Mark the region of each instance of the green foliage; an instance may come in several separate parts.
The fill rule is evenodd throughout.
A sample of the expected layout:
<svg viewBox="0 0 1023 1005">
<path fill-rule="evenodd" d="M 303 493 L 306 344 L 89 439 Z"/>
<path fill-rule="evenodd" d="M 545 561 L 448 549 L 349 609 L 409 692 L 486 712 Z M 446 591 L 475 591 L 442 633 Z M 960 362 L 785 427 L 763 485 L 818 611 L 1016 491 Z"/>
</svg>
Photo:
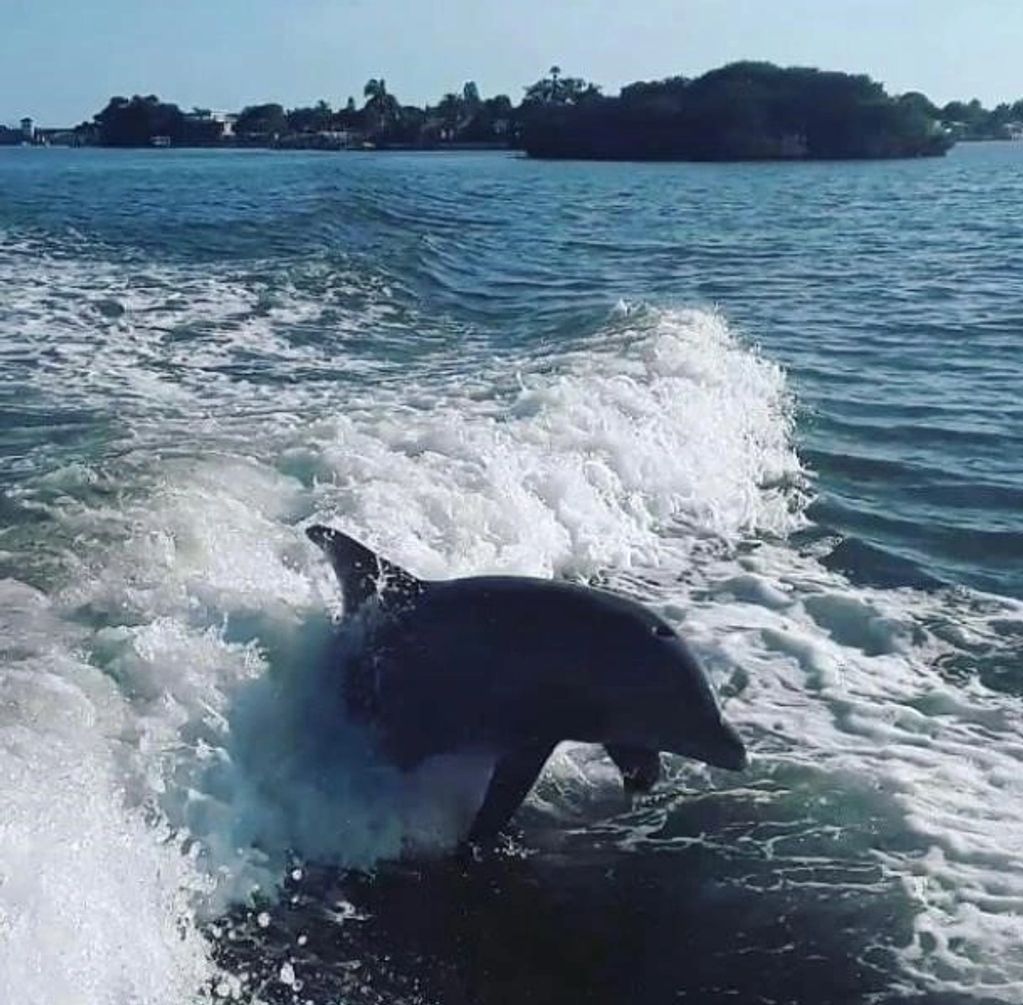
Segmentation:
<svg viewBox="0 0 1023 1005">
<path fill-rule="evenodd" d="M 329 104 L 321 99 L 314 107 L 297 108 L 288 111 L 285 116 L 288 131 L 298 133 L 315 133 L 331 129 L 334 121 L 334 114 Z"/>
<path fill-rule="evenodd" d="M 975 98 L 968 102 L 956 101 L 947 103 L 940 112 L 941 123 L 958 139 L 972 140 L 1009 139 L 1012 126 L 1023 124 L 1023 99 L 1011 105 L 1003 102 L 990 111 L 984 108 L 980 101 Z"/>
<path fill-rule="evenodd" d="M 380 99 L 387 96 L 386 81 L 382 78 L 371 78 L 365 85 L 363 91 L 363 96 L 371 101 Z"/>
<path fill-rule="evenodd" d="M 680 76 L 657 82 L 640 82 L 624 88 L 618 98 L 590 98 L 586 100 L 543 100 L 552 87 L 553 75 L 526 91 L 537 96 L 533 114 L 525 122 L 524 146 L 531 155 L 554 157 L 717 160 L 721 159 L 838 158 L 910 156 L 944 152 L 950 144 L 920 100 L 899 101 L 888 96 L 881 85 L 865 76 L 803 68 L 783 69 L 764 62 L 738 62 L 716 69 L 692 81 Z"/>
<path fill-rule="evenodd" d="M 383 137 L 400 129 L 401 105 L 397 98 L 387 91 L 385 79 L 372 78 L 366 84 L 363 92 L 367 100 L 363 110 L 363 120 L 365 128 L 372 134 Z"/>
<path fill-rule="evenodd" d="M 288 121 L 283 107 L 276 103 L 267 103 L 258 105 L 248 106 L 240 113 L 235 124 L 235 133 L 242 137 L 249 137 L 272 138 L 280 135 L 288 130 Z"/>
<path fill-rule="evenodd" d="M 98 127 L 102 144 L 112 146 L 138 146 L 149 145 L 156 136 L 165 136 L 172 140 L 180 140 L 184 133 L 185 117 L 177 105 L 162 103 L 154 94 L 144 97 L 136 95 L 129 99 L 118 96 L 111 98 L 106 107 L 96 115 L 94 120 Z"/>
<path fill-rule="evenodd" d="M 108 146 L 130 147 L 151 145 L 155 141 L 194 146 L 212 145 L 220 141 L 223 130 L 223 124 L 214 120 L 207 109 L 196 108 L 186 115 L 177 105 L 163 102 L 155 95 L 142 96 L 136 95 L 130 99 L 120 96 L 112 97 L 106 107 L 94 117 L 92 124 L 84 124 L 75 130 L 78 135 Z"/>
<path fill-rule="evenodd" d="M 581 78 L 561 76 L 561 69 L 557 66 L 552 66 L 548 75 L 525 89 L 524 106 L 572 105 L 600 97 L 600 87 Z"/>
<path fill-rule="evenodd" d="M 927 96 L 919 92 L 908 92 L 899 96 L 898 100 L 901 105 L 915 113 L 933 120 L 939 120 L 941 116 L 940 109 L 931 102 Z"/>
</svg>

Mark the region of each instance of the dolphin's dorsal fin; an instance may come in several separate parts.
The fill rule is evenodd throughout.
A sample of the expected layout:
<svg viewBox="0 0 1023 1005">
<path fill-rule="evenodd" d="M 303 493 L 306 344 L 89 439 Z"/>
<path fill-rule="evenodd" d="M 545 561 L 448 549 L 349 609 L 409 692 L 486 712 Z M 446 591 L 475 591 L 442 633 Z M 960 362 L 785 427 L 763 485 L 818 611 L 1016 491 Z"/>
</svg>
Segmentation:
<svg viewBox="0 0 1023 1005">
<path fill-rule="evenodd" d="M 381 557 L 354 539 L 335 529 L 320 525 L 308 527 L 306 533 L 310 540 L 322 549 L 329 558 L 340 583 L 345 615 L 354 614 L 370 597 L 379 597 L 383 602 L 414 597 L 422 591 L 425 584 L 407 571 Z"/>
</svg>

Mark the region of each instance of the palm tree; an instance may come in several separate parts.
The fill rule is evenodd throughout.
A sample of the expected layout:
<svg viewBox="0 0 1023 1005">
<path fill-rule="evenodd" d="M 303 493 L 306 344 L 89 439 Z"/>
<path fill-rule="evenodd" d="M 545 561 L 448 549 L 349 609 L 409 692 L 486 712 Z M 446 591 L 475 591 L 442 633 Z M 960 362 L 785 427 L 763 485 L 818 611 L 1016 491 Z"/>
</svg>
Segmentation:
<svg viewBox="0 0 1023 1005">
<path fill-rule="evenodd" d="M 561 68 L 556 65 L 550 68 L 548 77 L 543 78 L 527 88 L 524 102 L 530 105 L 574 104 L 600 96 L 600 87 L 577 77 L 563 77 Z"/>
<path fill-rule="evenodd" d="M 396 123 L 400 117 L 400 105 L 397 99 L 387 91 L 385 79 L 372 78 L 366 83 L 363 93 L 367 99 L 365 109 L 369 121 L 371 125 L 371 132 L 379 133 L 385 131 Z"/>
<path fill-rule="evenodd" d="M 367 104 L 377 100 L 384 99 L 387 95 L 386 83 L 384 79 L 371 78 L 366 84 L 363 91 L 364 96 L 368 99 Z"/>
<path fill-rule="evenodd" d="M 444 95 L 437 107 L 437 111 L 443 122 L 445 129 L 453 134 L 459 125 L 462 113 L 463 99 L 457 94 L 450 92 Z"/>
<path fill-rule="evenodd" d="M 560 82 L 561 68 L 557 65 L 553 65 L 549 71 L 549 90 L 548 101 L 557 102 L 560 98 Z"/>
</svg>

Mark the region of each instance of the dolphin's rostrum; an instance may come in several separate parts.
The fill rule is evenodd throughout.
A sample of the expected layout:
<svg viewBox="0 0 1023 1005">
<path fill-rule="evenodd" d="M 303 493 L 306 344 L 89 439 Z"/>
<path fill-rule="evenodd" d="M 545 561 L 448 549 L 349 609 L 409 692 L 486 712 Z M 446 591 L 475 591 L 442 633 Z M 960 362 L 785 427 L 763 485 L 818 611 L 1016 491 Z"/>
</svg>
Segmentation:
<svg viewBox="0 0 1023 1005">
<path fill-rule="evenodd" d="M 430 756 L 461 751 L 482 751 L 497 757 L 492 779 L 467 839 L 474 842 L 491 838 L 503 828 L 529 791 L 555 746 L 563 740 L 602 744 L 621 772 L 626 789 L 646 791 L 659 779 L 659 751 L 684 755 L 716 766 L 738 770 L 746 765 L 746 750 L 735 729 L 724 721 L 710 684 L 699 662 L 669 624 L 641 605 L 608 592 L 557 581 L 511 576 L 472 577 L 445 581 L 421 581 L 338 530 L 314 525 L 306 533 L 329 557 L 340 582 L 345 616 L 361 615 L 365 637 L 347 668 L 346 694 L 351 713 L 376 725 L 385 753 L 402 768 L 412 768 Z"/>
</svg>

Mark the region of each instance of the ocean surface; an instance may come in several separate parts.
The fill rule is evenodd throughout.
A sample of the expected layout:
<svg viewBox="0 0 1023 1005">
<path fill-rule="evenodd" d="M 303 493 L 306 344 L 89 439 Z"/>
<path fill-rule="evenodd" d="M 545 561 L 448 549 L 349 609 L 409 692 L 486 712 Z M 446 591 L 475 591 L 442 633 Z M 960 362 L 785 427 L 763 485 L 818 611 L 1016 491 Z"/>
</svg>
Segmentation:
<svg viewBox="0 0 1023 1005">
<path fill-rule="evenodd" d="M 175 1005 L 210 1000 L 321 1005 L 379 1003 L 941 1003 L 1023 1000 L 1023 144 L 978 144 L 926 162 L 752 165 L 542 164 L 505 154 L 327 154 L 0 149 L 0 1001 L 30 1005 Z M 702 657 L 753 758 L 742 776 L 672 760 L 665 784 L 631 804 L 598 750 L 562 746 L 500 852 L 463 867 L 447 855 L 470 815 L 479 766 L 453 759 L 405 777 L 380 761 L 343 715 L 330 650 L 338 590 L 301 529 L 313 520 L 337 524 L 425 578 L 504 571 L 596 582 L 644 601 L 673 621 Z"/>
</svg>

